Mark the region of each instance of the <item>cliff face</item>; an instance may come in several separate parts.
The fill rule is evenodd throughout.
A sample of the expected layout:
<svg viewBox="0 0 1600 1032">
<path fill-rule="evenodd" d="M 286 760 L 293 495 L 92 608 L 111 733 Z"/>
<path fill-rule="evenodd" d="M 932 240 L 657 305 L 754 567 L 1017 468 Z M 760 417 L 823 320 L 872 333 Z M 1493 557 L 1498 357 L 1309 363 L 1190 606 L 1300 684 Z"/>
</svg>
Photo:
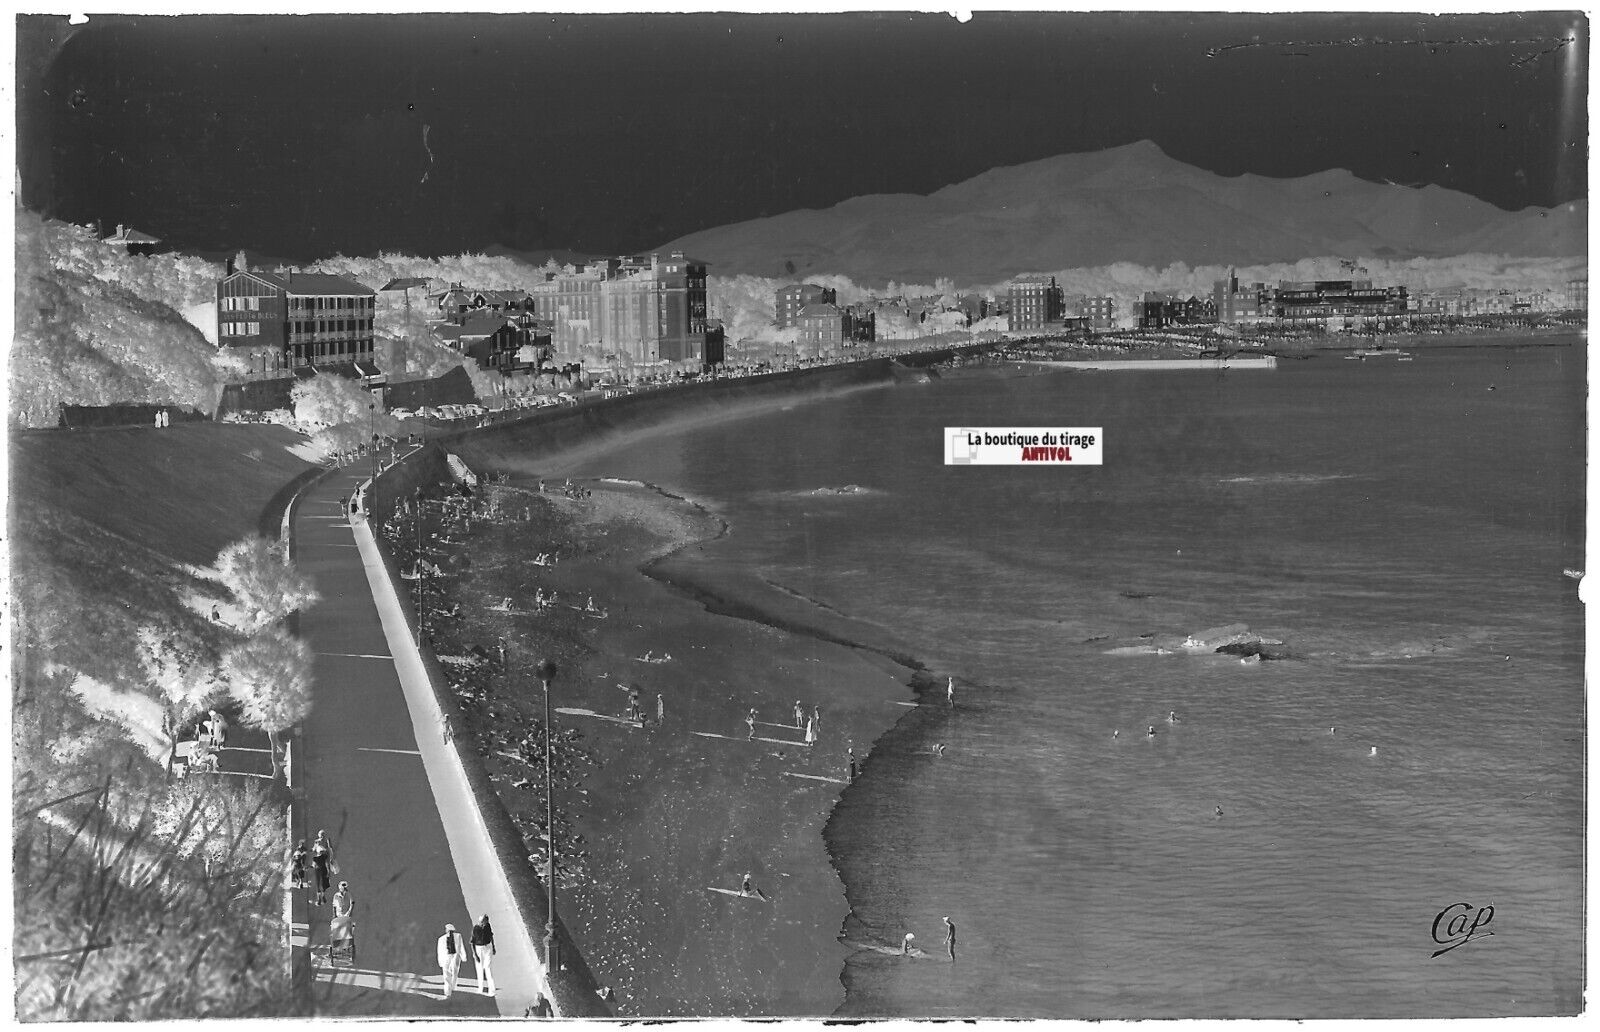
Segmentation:
<svg viewBox="0 0 1600 1032">
<path fill-rule="evenodd" d="M 1100 152 L 1066 155 L 989 171 L 926 196 L 903 194 L 856 197 L 825 210 L 802 210 L 695 233 L 663 246 L 662 250 L 683 250 L 709 262 L 717 275 L 803 276 L 813 273 L 839 274 L 859 280 L 928 282 L 945 275 L 962 282 L 991 282 L 1024 272 L 1132 263 L 1160 268 L 1172 263 L 1242 265 L 1284 262 L 1325 255 L 1399 258 L 1442 256 L 1479 252 L 1524 257 L 1566 257 L 1587 253 L 1587 201 L 1509 213 L 1467 194 L 1432 186 L 1421 188 L 1367 182 L 1342 169 L 1291 179 L 1254 176 L 1223 177 L 1171 159 L 1148 141 Z"/>
</svg>

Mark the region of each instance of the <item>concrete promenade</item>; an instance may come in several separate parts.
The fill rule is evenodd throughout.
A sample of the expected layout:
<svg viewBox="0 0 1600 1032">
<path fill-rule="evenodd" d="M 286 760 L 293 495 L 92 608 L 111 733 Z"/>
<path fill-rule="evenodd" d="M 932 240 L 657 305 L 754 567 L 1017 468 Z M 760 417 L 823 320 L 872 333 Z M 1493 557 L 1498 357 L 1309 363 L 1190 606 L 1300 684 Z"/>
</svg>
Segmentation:
<svg viewBox="0 0 1600 1032">
<path fill-rule="evenodd" d="M 314 702 L 295 753 L 295 837 L 309 843 L 319 829 L 327 829 L 340 870 L 333 881 L 348 880 L 355 900 L 356 955 L 353 968 L 333 968 L 323 959 L 314 960 L 313 1009 L 323 1015 L 520 1016 L 543 988 L 543 975 L 457 760 L 442 738 L 438 711 L 371 534 L 360 519 L 353 528 L 344 507 L 356 487 L 367 480 L 371 466 L 359 462 L 324 478 L 303 492 L 293 519 L 295 563 L 313 581 L 322 598 L 300 614 L 300 635 L 313 652 Z M 496 933 L 495 998 L 482 996 L 471 963 L 463 964 L 457 994 L 446 1002 L 434 947 L 447 921 L 467 937 L 474 919 L 487 912 Z M 331 907 L 309 907 L 307 892 L 295 892 L 293 906 L 296 947 L 324 953 Z"/>
</svg>

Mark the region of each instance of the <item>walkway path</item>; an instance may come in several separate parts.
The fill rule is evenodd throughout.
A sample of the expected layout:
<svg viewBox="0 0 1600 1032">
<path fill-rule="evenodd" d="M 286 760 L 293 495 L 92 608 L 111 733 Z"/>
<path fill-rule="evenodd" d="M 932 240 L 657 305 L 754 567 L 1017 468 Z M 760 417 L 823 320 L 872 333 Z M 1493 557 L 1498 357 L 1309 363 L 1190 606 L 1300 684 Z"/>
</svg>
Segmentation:
<svg viewBox="0 0 1600 1032">
<path fill-rule="evenodd" d="M 326 478 L 303 493 L 294 522 L 295 565 L 314 580 L 322 599 L 300 615 L 300 635 L 314 653 L 314 704 L 296 753 L 296 838 L 309 842 L 320 828 L 329 833 L 342 880 L 349 880 L 354 897 L 357 952 L 353 969 L 331 969 L 324 960 L 316 965 L 315 1008 L 321 1014 L 522 1015 L 540 989 L 541 972 L 485 834 L 478 814 L 455 757 L 444 747 L 431 695 L 366 523 L 340 517 L 340 507 L 371 470 L 360 462 Z M 445 1002 L 434 947 L 448 921 L 466 937 L 475 918 L 487 912 L 497 932 L 496 999 L 482 996 L 470 963 L 463 966 L 456 996 Z M 295 893 L 296 942 L 325 946 L 331 907 L 308 907 L 306 893 Z"/>
</svg>

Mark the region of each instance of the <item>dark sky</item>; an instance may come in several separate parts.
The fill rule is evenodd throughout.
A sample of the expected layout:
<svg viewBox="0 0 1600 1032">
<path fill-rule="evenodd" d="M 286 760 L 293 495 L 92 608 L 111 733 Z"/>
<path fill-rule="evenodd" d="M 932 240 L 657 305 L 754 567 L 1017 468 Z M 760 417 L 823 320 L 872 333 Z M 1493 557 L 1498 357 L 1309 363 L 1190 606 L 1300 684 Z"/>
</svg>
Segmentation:
<svg viewBox="0 0 1600 1032">
<path fill-rule="evenodd" d="M 1579 198 L 1586 194 L 1587 21 L 1578 13 L 1478 16 L 1137 14 L 979 14 L 964 25 L 941 15 L 512 15 L 99 17 L 70 29 L 64 17 L 18 17 L 18 142 L 24 204 L 55 218 L 137 226 L 187 250 L 253 249 L 302 260 L 335 253 L 455 253 L 492 246 L 612 253 L 644 250 L 700 229 L 877 192 L 929 192 L 994 167 L 1151 139 L 1176 159 L 1226 175 L 1297 176 L 1339 166 L 1367 179 L 1444 185 L 1513 209 Z"/>
</svg>

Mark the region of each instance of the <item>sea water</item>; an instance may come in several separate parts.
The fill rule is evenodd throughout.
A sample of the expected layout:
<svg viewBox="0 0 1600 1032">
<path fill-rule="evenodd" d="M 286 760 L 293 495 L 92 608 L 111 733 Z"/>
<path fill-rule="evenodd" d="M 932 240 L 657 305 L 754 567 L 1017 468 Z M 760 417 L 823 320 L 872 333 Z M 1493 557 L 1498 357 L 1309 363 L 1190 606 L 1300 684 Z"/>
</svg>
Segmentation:
<svg viewBox="0 0 1600 1032">
<path fill-rule="evenodd" d="M 1583 978 L 1583 615 L 1568 568 L 1583 568 L 1585 355 L 1581 338 L 1547 346 L 1419 350 L 1414 361 L 1284 360 L 1277 371 L 963 374 L 803 403 L 762 417 L 662 436 L 602 461 L 605 474 L 649 480 L 713 503 L 732 526 L 702 561 L 736 565 L 911 644 L 928 669 L 958 678 L 954 709 L 932 693 L 881 740 L 830 820 L 827 839 L 853 905 L 844 940 L 894 946 L 910 931 L 924 957 L 861 950 L 844 969 L 844 1016 L 1213 1017 L 1451 1016 L 1573 1013 Z M 943 427 L 1102 426 L 1104 466 L 945 467 Z M 1114 649 L 1235 622 L 1284 641 L 1293 659 L 1255 663 L 1209 653 L 1113 654 Z M 958 927 L 955 962 L 943 947 L 944 916 Z"/>
</svg>

